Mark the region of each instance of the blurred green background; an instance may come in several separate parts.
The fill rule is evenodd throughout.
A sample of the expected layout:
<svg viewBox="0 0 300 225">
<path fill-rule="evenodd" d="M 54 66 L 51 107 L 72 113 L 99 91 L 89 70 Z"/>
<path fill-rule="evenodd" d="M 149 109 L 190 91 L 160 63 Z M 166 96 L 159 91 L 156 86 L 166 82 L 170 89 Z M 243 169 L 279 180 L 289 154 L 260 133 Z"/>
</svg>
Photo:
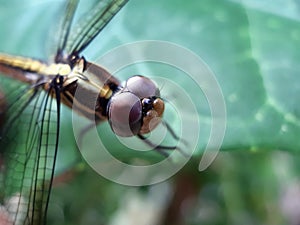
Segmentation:
<svg viewBox="0 0 300 225">
<path fill-rule="evenodd" d="M 300 2 L 296 0 L 281 1 L 235 0 L 202 0 L 198 1 L 170 0 L 159 1 L 145 0 L 132 0 L 117 16 L 83 54 L 89 59 L 95 59 L 116 46 L 134 41 L 149 40 L 161 40 L 173 42 L 189 49 L 203 59 L 214 73 L 222 89 L 227 109 L 227 126 L 225 138 L 220 153 L 211 166 L 202 173 L 197 170 L 201 154 L 206 144 L 210 126 L 205 120 L 209 113 L 203 105 L 203 95 L 187 86 L 183 86 L 194 99 L 201 123 L 201 133 L 195 155 L 183 169 L 170 179 L 162 183 L 147 187 L 129 187 L 110 182 L 97 174 L 83 162 L 74 164 L 79 156 L 73 137 L 69 110 L 64 108 L 61 143 L 59 157 L 58 176 L 53 189 L 49 211 L 49 224 L 190 224 L 289 224 L 300 225 L 300 161 L 299 157 L 300 111 L 299 103 L 300 85 L 298 81 L 300 69 Z M 46 60 L 54 53 L 55 46 L 56 30 L 60 15 L 63 11 L 64 1 L 40 1 L 36 0 L 24 1 L 15 0 L 9 1 L 0 0 L 0 18 L 1 32 L 0 51 L 8 53 L 38 58 Z M 131 162 L 134 153 L 126 153 L 119 144 L 112 144 L 111 151 L 123 160 Z M 115 143 L 115 138 L 111 132 L 104 132 L 109 127 L 105 124 L 98 129 L 110 143 Z M 90 0 L 81 2 L 79 11 L 83 13 L 94 3 Z M 181 82 L 180 77 L 176 77 L 177 82 Z"/>
</svg>

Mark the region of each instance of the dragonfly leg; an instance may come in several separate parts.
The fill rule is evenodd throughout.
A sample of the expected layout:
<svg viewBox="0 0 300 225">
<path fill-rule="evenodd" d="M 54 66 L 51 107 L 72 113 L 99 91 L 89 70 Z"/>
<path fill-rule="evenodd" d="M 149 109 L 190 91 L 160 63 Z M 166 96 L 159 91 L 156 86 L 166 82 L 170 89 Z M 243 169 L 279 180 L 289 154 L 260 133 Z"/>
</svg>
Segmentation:
<svg viewBox="0 0 300 225">
<path fill-rule="evenodd" d="M 183 156 L 187 157 L 187 154 L 179 147 L 175 145 L 173 146 L 157 145 L 156 145 L 149 140 L 144 136 L 140 134 L 136 135 L 146 144 L 151 147 L 156 151 L 162 155 L 167 158 L 169 155 L 168 151 L 178 150 Z"/>
</svg>

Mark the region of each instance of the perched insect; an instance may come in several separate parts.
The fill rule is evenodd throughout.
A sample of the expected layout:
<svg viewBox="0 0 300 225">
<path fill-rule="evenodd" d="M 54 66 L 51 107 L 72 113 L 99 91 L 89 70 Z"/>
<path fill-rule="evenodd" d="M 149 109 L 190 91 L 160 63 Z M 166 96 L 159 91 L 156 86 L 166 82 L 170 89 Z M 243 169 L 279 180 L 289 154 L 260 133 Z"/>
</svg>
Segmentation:
<svg viewBox="0 0 300 225">
<path fill-rule="evenodd" d="M 165 150 L 176 149 L 176 146 L 153 145 L 144 135 L 153 130 L 161 121 L 165 107 L 159 91 L 154 82 L 147 78 L 139 75 L 129 78 L 124 86 L 104 68 L 88 61 L 80 54 L 129 0 L 103 0 L 99 3 L 74 38 L 69 41 L 73 19 L 79 0 L 69 0 L 66 9 L 62 25 L 62 32 L 53 64 L 29 58 L 0 53 L 0 73 L 22 83 L 18 89 L 7 95 L 9 104 L 6 106 L 4 95 L 0 96 L 1 134 L 0 138 L 1 154 L 5 161 L 1 169 L 4 176 L 4 181 L 2 186 L 5 195 L 14 197 L 6 205 L 9 216 L 8 224 L 45 224 L 48 205 L 52 184 L 60 134 L 61 103 L 74 109 L 80 114 L 98 123 L 108 120 L 114 133 L 122 137 L 137 136 L 154 149 L 165 155 Z M 175 139 L 178 139 L 167 123 L 165 125 Z M 75 94 L 79 89 L 82 94 L 75 98 Z M 5 110 L 6 117 L 3 125 L 3 114 Z M 89 101 L 96 95 L 96 101 Z"/>
</svg>

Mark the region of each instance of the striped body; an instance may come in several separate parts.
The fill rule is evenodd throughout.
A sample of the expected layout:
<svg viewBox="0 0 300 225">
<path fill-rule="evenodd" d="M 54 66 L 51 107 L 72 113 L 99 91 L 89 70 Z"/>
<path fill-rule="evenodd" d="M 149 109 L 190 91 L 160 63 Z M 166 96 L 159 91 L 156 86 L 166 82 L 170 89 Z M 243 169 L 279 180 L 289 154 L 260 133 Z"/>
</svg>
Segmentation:
<svg viewBox="0 0 300 225">
<path fill-rule="evenodd" d="M 108 118 L 108 104 L 113 97 L 115 92 L 120 90 L 119 81 L 113 77 L 104 68 L 88 62 L 80 55 L 83 51 L 127 2 L 129 0 L 101 0 L 94 4 L 92 9 L 85 14 L 83 21 L 74 20 L 74 16 L 78 8 L 79 0 L 67 0 L 64 15 L 61 21 L 58 34 L 56 53 L 53 64 L 49 64 L 42 61 L 24 57 L 8 55 L 0 52 L 0 190 L 1 194 L 0 199 L 1 216 L 0 224 L 23 225 L 46 224 L 48 204 L 50 198 L 59 147 L 61 116 L 61 103 L 69 107 L 74 111 L 98 123 Z M 17 82 L 7 82 L 6 76 Z M 6 91 L 2 92 L 1 86 Z"/>
<path fill-rule="evenodd" d="M 37 84 L 42 87 L 45 91 L 49 90 L 52 79 L 55 79 L 58 75 L 63 77 L 63 88 L 60 93 L 61 97 L 61 102 L 67 106 L 74 109 L 75 111 L 91 120 L 95 120 L 99 122 L 107 119 L 107 104 L 113 93 L 119 89 L 120 82 L 103 68 L 95 64 L 88 62 L 83 58 L 78 58 L 72 67 L 68 64 L 56 63 L 49 65 L 40 61 L 29 58 L 0 54 L 0 72 L 3 72 L 7 76 L 29 84 Z M 52 97 L 55 97 L 55 93 L 51 92 Z"/>
</svg>

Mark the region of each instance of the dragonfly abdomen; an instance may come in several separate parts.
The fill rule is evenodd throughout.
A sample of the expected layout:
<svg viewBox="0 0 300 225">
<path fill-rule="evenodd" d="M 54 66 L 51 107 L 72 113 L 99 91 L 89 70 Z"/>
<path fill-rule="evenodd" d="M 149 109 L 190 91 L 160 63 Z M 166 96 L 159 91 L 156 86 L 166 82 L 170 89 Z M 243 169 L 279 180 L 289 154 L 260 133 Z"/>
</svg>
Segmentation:
<svg viewBox="0 0 300 225">
<path fill-rule="evenodd" d="M 4 73 L 7 76 L 18 80 L 24 82 L 32 84 L 36 83 L 37 81 L 41 79 L 41 75 L 44 76 L 65 75 L 69 74 L 72 70 L 68 64 L 51 64 L 49 65 L 41 61 L 25 57 L 15 56 L 3 54 L 0 54 L 0 72 Z"/>
</svg>

